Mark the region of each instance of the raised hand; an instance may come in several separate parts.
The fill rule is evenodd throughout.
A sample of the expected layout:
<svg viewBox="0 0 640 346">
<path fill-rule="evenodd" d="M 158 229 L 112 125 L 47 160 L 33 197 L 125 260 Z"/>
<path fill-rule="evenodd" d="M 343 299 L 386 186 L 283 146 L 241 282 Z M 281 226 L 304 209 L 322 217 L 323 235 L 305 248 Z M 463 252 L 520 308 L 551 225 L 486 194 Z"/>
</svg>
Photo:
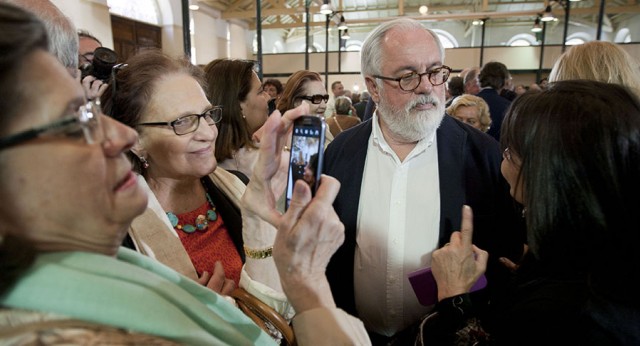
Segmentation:
<svg viewBox="0 0 640 346">
<path fill-rule="evenodd" d="M 336 307 L 325 274 L 326 268 L 331 258 L 344 241 L 344 228 L 333 208 L 332 204 L 339 190 L 340 184 L 336 179 L 323 175 L 316 195 L 312 200 L 310 187 L 301 180 L 296 182 L 290 206 L 279 222 L 278 231 L 274 245 L 273 254 L 280 276 L 284 290 L 297 313 L 319 307 Z"/>
<path fill-rule="evenodd" d="M 473 226 L 473 214 L 471 208 L 467 205 L 463 206 L 462 214 L 461 231 L 453 232 L 450 238 L 450 242 L 441 248 L 433 252 L 432 257 L 432 271 L 438 287 L 438 300 L 450 297 L 468 292 L 474 284 L 486 270 L 488 256 L 487 252 L 478 248 L 472 244 Z"/>
</svg>

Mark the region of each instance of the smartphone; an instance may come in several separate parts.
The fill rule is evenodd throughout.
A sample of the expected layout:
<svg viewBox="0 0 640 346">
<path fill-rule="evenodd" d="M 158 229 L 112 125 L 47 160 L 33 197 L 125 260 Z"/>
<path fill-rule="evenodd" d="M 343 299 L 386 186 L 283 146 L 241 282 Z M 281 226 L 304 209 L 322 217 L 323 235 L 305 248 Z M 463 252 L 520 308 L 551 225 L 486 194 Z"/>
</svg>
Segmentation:
<svg viewBox="0 0 640 346">
<path fill-rule="evenodd" d="M 421 305 L 428 306 L 433 305 L 438 302 L 437 284 L 430 267 L 427 267 L 413 272 L 408 275 L 408 278 L 417 297 Z M 470 292 L 474 292 L 487 286 L 487 280 L 484 273 L 476 282 L 471 289 Z"/>
<path fill-rule="evenodd" d="M 290 158 L 288 174 L 288 180 L 286 192 L 286 201 L 285 208 L 288 209 L 293 192 L 293 187 L 298 179 L 302 179 L 310 185 L 313 196 L 315 195 L 319 182 L 322 171 L 323 156 L 325 139 L 326 124 L 324 118 L 313 115 L 305 115 L 298 118 L 294 121 L 293 130 L 290 148 Z"/>
</svg>

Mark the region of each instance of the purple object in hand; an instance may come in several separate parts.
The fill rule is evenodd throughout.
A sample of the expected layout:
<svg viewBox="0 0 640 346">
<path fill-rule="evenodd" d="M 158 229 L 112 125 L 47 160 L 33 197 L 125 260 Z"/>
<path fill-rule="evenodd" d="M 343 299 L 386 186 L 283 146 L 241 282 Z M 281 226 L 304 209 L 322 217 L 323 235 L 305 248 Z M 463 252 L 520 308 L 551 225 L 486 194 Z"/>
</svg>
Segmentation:
<svg viewBox="0 0 640 346">
<path fill-rule="evenodd" d="M 413 272 L 408 275 L 408 278 L 419 301 L 422 305 L 427 306 L 434 305 L 437 301 L 438 296 L 437 293 L 437 285 L 430 266 Z M 484 273 L 471 288 L 470 292 L 477 291 L 487 286 L 487 280 Z"/>
</svg>

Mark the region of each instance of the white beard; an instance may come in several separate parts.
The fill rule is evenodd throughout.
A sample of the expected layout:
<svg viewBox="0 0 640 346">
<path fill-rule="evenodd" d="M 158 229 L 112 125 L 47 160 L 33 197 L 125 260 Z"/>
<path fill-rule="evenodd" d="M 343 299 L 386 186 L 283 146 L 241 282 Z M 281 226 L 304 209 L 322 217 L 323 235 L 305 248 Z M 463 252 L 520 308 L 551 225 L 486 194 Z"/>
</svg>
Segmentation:
<svg viewBox="0 0 640 346">
<path fill-rule="evenodd" d="M 411 102 L 405 105 L 404 109 L 390 105 L 381 99 L 377 106 L 378 110 L 377 114 L 385 124 L 394 137 L 410 142 L 415 142 L 433 135 L 439 126 L 445 114 L 444 103 L 432 95 L 426 95 L 423 94 Z M 422 111 L 417 111 L 413 108 L 419 104 L 425 104 L 430 103 L 436 105 L 434 109 Z"/>
</svg>

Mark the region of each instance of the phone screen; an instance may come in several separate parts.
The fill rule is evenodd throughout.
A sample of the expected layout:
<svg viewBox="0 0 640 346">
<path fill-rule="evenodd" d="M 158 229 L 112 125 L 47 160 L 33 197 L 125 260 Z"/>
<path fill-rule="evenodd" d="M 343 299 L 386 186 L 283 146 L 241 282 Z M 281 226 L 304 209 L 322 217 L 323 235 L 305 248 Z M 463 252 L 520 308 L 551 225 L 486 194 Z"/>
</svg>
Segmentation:
<svg viewBox="0 0 640 346">
<path fill-rule="evenodd" d="M 292 195 L 295 181 L 302 179 L 310 185 L 313 196 L 318 186 L 322 169 L 326 125 L 324 119 L 320 117 L 312 115 L 306 115 L 298 118 L 294 122 L 291 145 L 287 190 L 286 191 L 286 208 L 288 209 Z"/>
</svg>

